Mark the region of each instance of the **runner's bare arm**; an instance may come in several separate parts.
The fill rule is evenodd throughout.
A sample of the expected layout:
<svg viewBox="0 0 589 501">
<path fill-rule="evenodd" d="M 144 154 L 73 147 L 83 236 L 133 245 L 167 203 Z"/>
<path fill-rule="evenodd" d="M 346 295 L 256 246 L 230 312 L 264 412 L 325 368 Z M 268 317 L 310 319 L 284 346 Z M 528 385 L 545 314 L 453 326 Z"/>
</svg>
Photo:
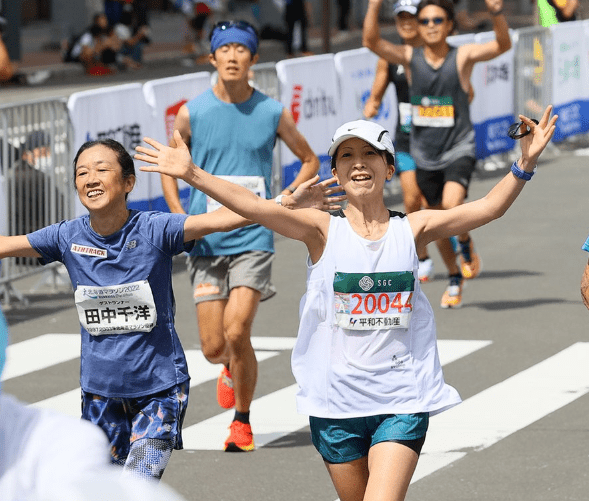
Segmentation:
<svg viewBox="0 0 589 501">
<path fill-rule="evenodd" d="M 222 207 L 212 212 L 189 216 L 186 220 L 184 226 L 184 241 L 198 240 L 205 236 L 215 232 L 226 232 L 252 224 L 252 222 L 237 214 L 225 207 Z"/>
<path fill-rule="evenodd" d="M 585 305 L 589 310 L 589 260 L 585 267 L 582 278 L 581 283 L 581 294 Z"/>
<path fill-rule="evenodd" d="M 492 15 L 503 10 L 503 0 L 486 0 L 487 7 L 490 13 L 493 24 L 493 29 L 495 33 L 495 39 L 483 44 L 469 44 L 462 46 L 458 49 L 458 62 L 459 68 L 463 66 L 472 68 L 475 63 L 490 60 L 508 51 L 511 47 L 511 39 L 509 33 L 509 28 L 504 14 Z"/>
<path fill-rule="evenodd" d="M 374 81 L 372 87 L 370 95 L 366 102 L 363 112 L 364 117 L 369 118 L 376 116 L 389 83 L 389 77 L 388 62 L 383 58 L 379 58 L 377 64 Z"/>
<path fill-rule="evenodd" d="M 407 216 L 413 230 L 417 245 L 425 245 L 432 241 L 456 235 L 470 231 L 502 216 L 514 202 L 526 183 L 523 179 L 518 178 L 510 171 L 485 197 L 447 210 L 425 210 L 412 213 Z M 537 163 L 538 158 L 553 136 L 558 115 L 550 118 L 552 107 L 548 105 L 538 125 L 520 114 L 520 118 L 532 132 L 520 140 L 522 154 L 518 162 L 519 168 L 529 173 L 532 172 Z"/>
<path fill-rule="evenodd" d="M 169 208 L 172 213 L 186 213 L 180 202 L 178 183 L 175 178 L 162 174 L 161 179 L 162 186 L 164 197 Z M 174 130 L 179 130 L 183 139 L 190 149 L 191 133 L 189 111 L 187 107 L 184 104 L 179 110 L 174 123 Z"/>
<path fill-rule="evenodd" d="M 378 17 L 381 5 L 383 0 L 369 0 L 367 12 L 363 24 L 363 37 L 362 41 L 363 45 L 379 56 L 391 63 L 397 64 L 401 64 L 408 68 L 410 63 L 412 54 L 412 47 L 408 45 L 404 45 L 394 44 L 382 38 L 381 39 L 378 21 Z"/>
<path fill-rule="evenodd" d="M 292 152 L 301 160 L 302 164 L 301 168 L 298 174 L 291 184 L 295 189 L 302 183 L 314 177 L 319 170 L 320 165 L 318 159 L 305 138 L 297 128 L 292 114 L 284 107 L 282 113 L 277 130 L 277 134 L 285 143 Z M 283 193 L 288 194 L 296 190 L 284 190 Z"/>
<path fill-rule="evenodd" d="M 576 10 L 579 6 L 579 0 L 556 0 L 556 5 L 561 11 L 562 15 L 566 18 L 570 18 L 574 14 Z"/>
<path fill-rule="evenodd" d="M 39 253 L 33 249 L 26 235 L 21 235 L 17 236 L 0 236 L 0 259 L 8 257 L 42 257 Z"/>
<path fill-rule="evenodd" d="M 166 146 L 150 138 L 143 139 L 151 148 L 138 146 L 135 158 L 153 165 L 140 168 L 146 172 L 165 172 L 169 175 L 181 179 L 210 196 L 231 210 L 252 221 L 260 224 L 289 238 L 300 240 L 306 244 L 313 262 L 322 254 L 326 240 L 330 217 L 327 213 L 312 209 L 290 210 L 277 204 L 272 200 L 263 199 L 244 188 L 209 174 L 193 164 L 190 153 L 179 132 L 174 130 L 175 147 Z"/>
</svg>

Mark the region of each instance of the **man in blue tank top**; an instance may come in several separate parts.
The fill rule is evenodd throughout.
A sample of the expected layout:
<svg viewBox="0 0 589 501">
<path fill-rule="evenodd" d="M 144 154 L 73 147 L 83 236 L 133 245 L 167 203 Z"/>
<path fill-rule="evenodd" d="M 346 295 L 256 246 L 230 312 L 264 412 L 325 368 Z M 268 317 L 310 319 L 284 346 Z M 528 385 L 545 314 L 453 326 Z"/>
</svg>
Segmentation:
<svg viewBox="0 0 589 501">
<path fill-rule="evenodd" d="M 283 196 L 291 194 L 301 183 L 315 176 L 319 168 L 319 161 L 302 135 L 297 129 L 292 115 L 282 104 L 255 90 L 249 83 L 250 68 L 258 61 L 258 38 L 255 29 L 244 21 L 218 23 L 211 32 L 211 53 L 208 59 L 218 72 L 218 80 L 214 86 L 180 108 L 174 125 L 190 149 L 194 163 L 209 172 L 246 187 L 263 198 L 270 198 L 273 150 L 277 138 L 282 139 L 301 161 L 302 166 L 293 183 L 276 198 L 277 203 L 285 203 Z M 274 249 L 272 232 L 256 224 L 233 232 L 212 234 L 198 241 L 187 260 L 193 286 L 202 352 L 211 363 L 223 363 L 223 369 L 217 381 L 217 401 L 224 408 L 235 408 L 235 416 L 223 450 L 233 452 L 254 450 L 253 436 L 249 420 L 249 411 L 257 379 L 257 362 L 250 340 L 252 324 L 259 302 L 272 296 L 275 292 L 270 280 Z M 176 180 L 167 176 L 161 176 L 164 195 L 171 212 L 183 213 Z M 196 189 L 191 189 L 189 213 L 198 214 L 215 210 L 219 204 Z"/>
<path fill-rule="evenodd" d="M 395 45 L 379 37 L 378 14 L 383 0 L 370 0 L 363 28 L 363 44 L 390 62 L 403 65 L 409 78 L 412 109 L 411 154 L 415 161 L 417 182 L 429 208 L 448 209 L 462 204 L 467 196 L 470 181 L 475 165 L 474 131 L 469 117 L 469 103 L 472 97 L 470 79 L 474 65 L 478 62 L 490 60 L 509 50 L 511 45 L 507 22 L 503 14 L 503 0 L 485 0 L 492 19 L 496 39 L 483 44 L 467 44 L 457 48 L 449 46 L 446 40 L 455 28 L 453 3 L 449 0 L 423 0 L 416 9 L 420 34 L 424 41 L 423 47 L 414 48 L 409 45 Z M 475 251 L 469 233 L 458 235 L 460 266 L 450 239 L 436 241 L 438 248 L 449 273 L 449 283 L 440 302 L 442 308 L 456 308 L 461 307 L 463 280 L 475 278 L 481 271 L 481 260 Z"/>
</svg>

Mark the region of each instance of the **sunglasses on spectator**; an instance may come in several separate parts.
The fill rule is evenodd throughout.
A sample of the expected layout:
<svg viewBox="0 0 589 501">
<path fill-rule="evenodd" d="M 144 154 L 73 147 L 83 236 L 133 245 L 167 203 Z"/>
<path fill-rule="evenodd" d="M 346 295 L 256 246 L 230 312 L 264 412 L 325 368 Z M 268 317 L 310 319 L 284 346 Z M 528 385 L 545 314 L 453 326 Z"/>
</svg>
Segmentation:
<svg viewBox="0 0 589 501">
<path fill-rule="evenodd" d="M 442 17 L 436 17 L 432 18 L 419 18 L 418 21 L 421 25 L 426 26 L 428 26 L 432 21 L 434 25 L 439 25 L 446 21 L 446 18 Z"/>
<path fill-rule="evenodd" d="M 214 25 L 210 33 L 209 39 L 211 39 L 214 33 L 218 30 L 223 31 L 233 27 L 235 27 L 243 31 L 252 31 L 259 39 L 258 33 L 255 27 L 249 23 L 245 21 L 240 20 L 238 21 L 221 21 Z"/>
</svg>

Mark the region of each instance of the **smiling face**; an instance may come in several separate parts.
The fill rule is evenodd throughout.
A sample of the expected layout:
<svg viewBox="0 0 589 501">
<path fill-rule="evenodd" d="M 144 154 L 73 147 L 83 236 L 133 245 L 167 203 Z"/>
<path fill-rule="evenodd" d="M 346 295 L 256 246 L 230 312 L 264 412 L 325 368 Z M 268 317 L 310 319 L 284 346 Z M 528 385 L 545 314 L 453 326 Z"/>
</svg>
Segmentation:
<svg viewBox="0 0 589 501">
<path fill-rule="evenodd" d="M 441 7 L 433 5 L 429 5 L 420 10 L 418 17 L 418 27 L 419 33 L 426 45 L 434 45 L 445 42 L 446 38 L 449 36 L 453 29 L 453 21 L 449 19 L 446 10 Z M 427 21 L 427 24 L 422 24 Z"/>
<path fill-rule="evenodd" d="M 334 174 L 350 198 L 375 194 L 382 197 L 385 180 L 390 180 L 394 172 L 394 167 L 387 163 L 385 154 L 360 138 L 350 138 L 341 143 L 336 152 Z"/>
<path fill-rule="evenodd" d="M 237 43 L 229 43 L 218 48 L 214 54 L 210 54 L 209 59 L 212 65 L 217 69 L 220 79 L 227 82 L 234 81 L 248 81 L 249 71 L 252 65 L 256 63 L 258 59 L 257 54 L 252 57 L 250 50 L 244 45 Z"/>
<path fill-rule="evenodd" d="M 407 12 L 402 11 L 395 18 L 396 27 L 400 37 L 407 43 L 419 37 L 417 17 Z"/>
<path fill-rule="evenodd" d="M 75 185 L 80 201 L 90 213 L 106 210 L 110 212 L 118 210 L 126 210 L 126 196 L 133 188 L 136 179 L 133 175 L 123 178 L 122 168 L 119 162 L 116 152 L 104 145 L 99 144 L 82 151 L 77 159 L 75 173 Z"/>
</svg>

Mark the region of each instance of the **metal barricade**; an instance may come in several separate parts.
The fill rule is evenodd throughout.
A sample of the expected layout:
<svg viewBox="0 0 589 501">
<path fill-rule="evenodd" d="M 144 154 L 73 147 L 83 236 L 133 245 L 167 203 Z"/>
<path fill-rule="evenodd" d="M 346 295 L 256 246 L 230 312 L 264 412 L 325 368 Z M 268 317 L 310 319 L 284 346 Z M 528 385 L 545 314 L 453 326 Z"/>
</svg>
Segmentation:
<svg viewBox="0 0 589 501">
<path fill-rule="evenodd" d="M 73 176 L 71 167 L 73 131 L 69 117 L 66 101 L 53 99 L 4 106 L 0 107 L 0 188 L 3 192 L 3 205 L 0 209 L 0 227 L 5 235 L 22 235 L 73 216 L 74 199 Z M 13 281 L 43 272 L 45 279 L 52 279 L 54 284 L 62 280 L 57 266 L 41 267 L 35 258 L 4 258 L 0 274 L 0 298 L 8 305 L 13 296 L 25 303 L 25 298 L 14 286 Z"/>
<path fill-rule="evenodd" d="M 251 67 L 254 77 L 254 87 L 261 92 L 278 101 L 280 101 L 279 87 L 279 83 L 276 70 L 276 62 L 257 64 Z"/>
<path fill-rule="evenodd" d="M 516 115 L 521 114 L 534 117 L 539 116 L 552 101 L 552 34 L 548 28 L 540 27 L 530 27 L 516 30 L 514 43 L 516 47 L 515 56 L 515 76 L 514 103 Z"/>
</svg>

